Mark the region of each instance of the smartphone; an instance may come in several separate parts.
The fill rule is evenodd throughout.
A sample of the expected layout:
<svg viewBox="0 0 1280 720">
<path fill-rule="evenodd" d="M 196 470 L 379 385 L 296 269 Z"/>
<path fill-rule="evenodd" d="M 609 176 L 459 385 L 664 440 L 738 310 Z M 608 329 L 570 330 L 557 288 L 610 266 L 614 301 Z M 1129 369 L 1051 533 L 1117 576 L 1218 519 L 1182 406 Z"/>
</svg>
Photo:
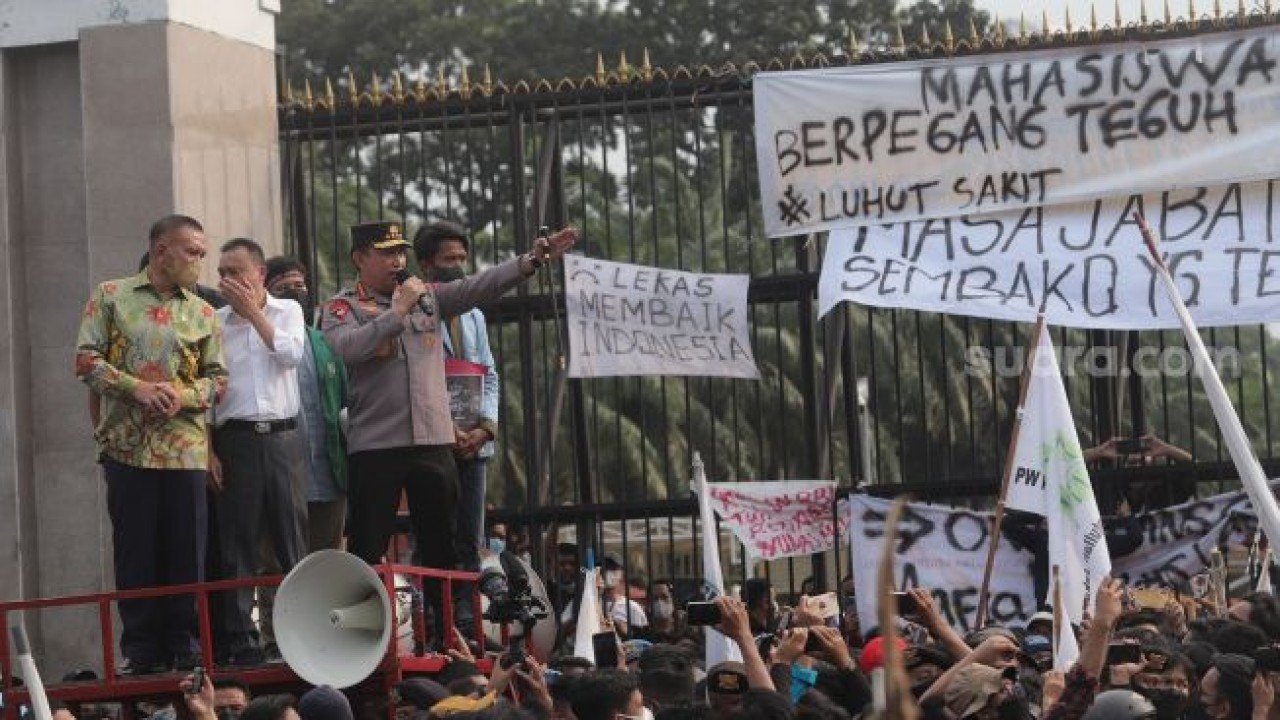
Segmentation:
<svg viewBox="0 0 1280 720">
<path fill-rule="evenodd" d="M 722 620 L 719 605 L 714 602 L 689 602 L 686 607 L 686 621 L 689 626 L 706 626 L 719 624 Z"/>
<path fill-rule="evenodd" d="M 1141 454 L 1147 452 L 1151 446 L 1149 439 L 1139 438 L 1124 438 L 1116 441 L 1116 451 L 1122 455 Z"/>
<path fill-rule="evenodd" d="M 823 594 L 812 597 L 810 601 L 816 609 L 818 615 L 825 620 L 835 617 L 839 614 L 839 606 L 836 594 L 835 592 L 828 592 Z"/>
<path fill-rule="evenodd" d="M 1141 649 L 1141 645 L 1134 643 L 1114 642 L 1109 644 L 1106 660 L 1106 665 L 1131 664 L 1142 662 Z"/>
<path fill-rule="evenodd" d="M 612 631 L 592 634 L 592 642 L 595 658 L 596 668 L 618 668 L 619 652 L 619 646 L 616 634 Z"/>
<path fill-rule="evenodd" d="M 894 595 L 897 605 L 897 614 L 903 617 L 912 616 L 918 613 L 919 609 L 914 597 L 910 594 L 905 592 L 895 592 Z"/>
<path fill-rule="evenodd" d="M 806 643 L 803 651 L 807 654 L 826 649 L 816 633 L 809 632 L 806 638 Z"/>
<path fill-rule="evenodd" d="M 196 666 L 192 672 L 192 684 L 187 693 L 193 695 L 197 695 L 201 693 L 204 685 L 205 674 L 203 666 Z"/>
<path fill-rule="evenodd" d="M 557 685 L 562 677 L 562 673 L 554 669 L 548 668 L 543 671 L 543 674 L 548 687 L 553 687 Z"/>
<path fill-rule="evenodd" d="M 1274 672 L 1280 672 L 1280 646 L 1273 645 L 1271 646 L 1259 648 L 1252 653 L 1259 671 Z"/>
</svg>

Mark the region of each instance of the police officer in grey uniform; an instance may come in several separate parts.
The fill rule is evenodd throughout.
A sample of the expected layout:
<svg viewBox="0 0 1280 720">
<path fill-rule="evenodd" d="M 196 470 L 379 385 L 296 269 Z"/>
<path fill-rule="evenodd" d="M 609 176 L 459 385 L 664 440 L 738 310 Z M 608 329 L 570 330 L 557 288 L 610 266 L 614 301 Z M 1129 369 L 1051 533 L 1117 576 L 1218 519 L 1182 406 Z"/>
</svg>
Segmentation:
<svg viewBox="0 0 1280 720">
<path fill-rule="evenodd" d="M 446 389 L 443 348 L 438 324 L 441 318 L 455 315 L 497 298 L 535 273 L 545 259 L 557 259 L 576 242 L 577 232 L 571 227 L 535 242 L 534 251 L 453 283 L 429 286 L 413 276 L 398 284 L 397 275 L 406 268 L 409 244 L 399 223 L 383 222 L 352 226 L 352 260 L 359 272 L 356 287 L 345 289 L 325 305 L 320 325 L 332 347 L 348 367 L 350 388 L 348 442 L 350 456 L 348 550 L 373 565 L 381 560 L 391 538 L 401 490 L 407 495 L 416 547 L 414 562 L 421 566 L 448 569 L 456 568 L 455 534 L 458 481 L 452 450 L 455 438 Z"/>
</svg>

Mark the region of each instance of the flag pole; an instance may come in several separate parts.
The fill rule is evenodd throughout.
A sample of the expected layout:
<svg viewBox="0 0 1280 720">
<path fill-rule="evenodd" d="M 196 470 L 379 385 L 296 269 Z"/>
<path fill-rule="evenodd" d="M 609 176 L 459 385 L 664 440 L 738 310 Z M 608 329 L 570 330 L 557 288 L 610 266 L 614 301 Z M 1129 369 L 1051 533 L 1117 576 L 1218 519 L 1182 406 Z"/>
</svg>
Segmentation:
<svg viewBox="0 0 1280 720">
<path fill-rule="evenodd" d="M 1053 657 L 1056 661 L 1060 644 L 1060 637 L 1063 627 L 1063 618 L 1061 597 L 1060 566 L 1056 564 L 1052 568 L 1052 581 L 1053 585 L 1052 596 L 1053 605 L 1052 612 L 1053 628 L 1051 634 L 1051 645 Z"/>
<path fill-rule="evenodd" d="M 1239 473 L 1243 488 L 1253 505 L 1260 525 L 1272 546 L 1280 539 L 1280 510 L 1270 488 L 1269 484 L 1195 325 L 1181 297 L 1158 248 L 1158 243 L 1154 233 L 1141 213 L 1134 213 L 1157 273 L 1182 327 L 1186 341 L 1194 359 L 1194 368 L 1201 381 L 1234 465 Z"/>
<path fill-rule="evenodd" d="M 1000 537 L 1000 530 L 1004 514 L 1006 499 L 1014 464 L 1018 438 L 1021 430 L 1023 408 L 1025 404 L 1030 379 L 1036 360 L 1036 353 L 1039 342 L 1039 338 L 1045 327 L 1044 305 L 1042 305 L 1032 332 L 1027 354 L 1027 361 L 1022 373 L 1017 410 L 1004 464 L 1001 487 L 992 521 L 991 538 L 985 563 L 980 593 L 975 627 L 979 629 L 984 626 L 988 612 L 990 582 Z"/>
</svg>

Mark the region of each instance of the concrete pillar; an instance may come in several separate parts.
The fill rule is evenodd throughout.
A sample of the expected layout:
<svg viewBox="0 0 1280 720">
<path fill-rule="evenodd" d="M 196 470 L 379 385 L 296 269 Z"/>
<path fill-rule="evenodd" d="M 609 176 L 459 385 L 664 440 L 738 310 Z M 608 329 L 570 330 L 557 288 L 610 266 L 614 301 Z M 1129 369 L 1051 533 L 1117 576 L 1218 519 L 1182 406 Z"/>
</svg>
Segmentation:
<svg viewBox="0 0 1280 720">
<path fill-rule="evenodd" d="M 115 0 L 111 2 L 19 0 L 0 5 L 0 324 L 0 601 L 95 592 L 112 588 L 110 526 L 86 408 L 87 390 L 71 375 L 75 335 L 86 294 L 96 282 L 132 273 L 146 246 L 146 228 L 159 216 L 180 211 L 203 221 L 214 251 L 221 241 L 239 234 L 256 238 L 271 252 L 280 249 L 282 229 L 275 97 L 274 16 L 279 6 L 266 0 Z M 93 609 L 50 611 L 25 619 L 41 653 L 42 671 L 53 678 L 80 666 L 100 669 L 98 617 Z M 205 276 L 212 280 L 216 261 L 209 261 Z"/>
</svg>

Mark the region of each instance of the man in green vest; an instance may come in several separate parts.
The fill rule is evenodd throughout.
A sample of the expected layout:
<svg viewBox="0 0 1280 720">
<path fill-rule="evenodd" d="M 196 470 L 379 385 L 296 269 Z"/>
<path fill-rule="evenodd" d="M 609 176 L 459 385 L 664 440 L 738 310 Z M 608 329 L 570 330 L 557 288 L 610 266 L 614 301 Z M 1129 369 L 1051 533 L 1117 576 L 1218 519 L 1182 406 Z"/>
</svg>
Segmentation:
<svg viewBox="0 0 1280 720">
<path fill-rule="evenodd" d="M 314 327 L 314 300 L 308 288 L 305 270 L 301 263 L 291 257 L 277 256 L 267 261 L 266 288 L 275 298 L 294 300 L 301 305 L 307 325 L 307 351 L 298 367 L 298 380 L 302 411 L 300 415 L 307 451 L 308 546 L 310 552 L 338 548 L 342 539 L 346 514 L 347 468 L 346 447 L 340 424 L 340 415 L 346 403 L 347 379 L 345 366 L 334 353 L 323 334 Z"/>
</svg>

